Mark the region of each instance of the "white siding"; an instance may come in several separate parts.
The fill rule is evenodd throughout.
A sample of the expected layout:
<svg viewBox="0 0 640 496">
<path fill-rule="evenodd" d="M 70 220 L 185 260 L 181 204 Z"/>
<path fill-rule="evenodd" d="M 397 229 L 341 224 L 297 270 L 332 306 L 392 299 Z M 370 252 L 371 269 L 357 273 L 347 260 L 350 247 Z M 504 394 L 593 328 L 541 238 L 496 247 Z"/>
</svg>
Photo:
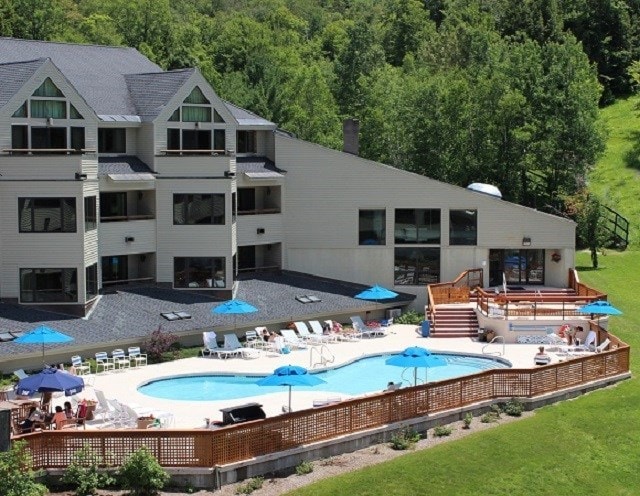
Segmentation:
<svg viewBox="0 0 640 496">
<path fill-rule="evenodd" d="M 148 220 L 139 220 L 120 222 L 104 222 L 100 224 L 99 233 L 99 247 L 100 257 L 107 256 L 138 254 L 156 252 L 156 220 L 150 219 Z M 129 237 L 134 238 L 134 241 L 125 241 Z"/>
<path fill-rule="evenodd" d="M 154 165 L 155 149 L 156 144 L 154 140 L 155 139 L 154 128 L 153 124 L 149 123 L 143 123 L 142 127 L 138 129 L 137 136 L 137 142 L 138 158 L 147 164 L 152 170 L 156 170 Z M 166 135 L 164 140 L 166 143 Z"/>
<path fill-rule="evenodd" d="M 100 206 L 98 184 L 96 181 L 82 183 L 84 184 L 83 193 L 84 197 L 96 196 L 96 209 L 98 228 L 84 233 L 84 263 L 85 267 L 98 262 L 98 230 L 100 226 L 99 219 Z M 84 200 L 81 206 L 82 211 L 81 220 L 79 224 L 84 231 L 84 220 L 85 216 L 84 207 Z"/>
<path fill-rule="evenodd" d="M 237 245 L 242 246 L 277 243 L 281 241 L 283 237 L 283 218 L 282 214 L 265 214 L 261 215 L 245 215 L 237 217 Z M 257 228 L 261 228 L 265 230 L 264 234 L 257 234 Z"/>
<path fill-rule="evenodd" d="M 235 170 L 235 157 L 225 156 L 182 156 L 170 155 L 155 157 L 155 171 L 164 175 L 180 177 L 217 177 L 224 178 L 225 171 Z"/>
</svg>

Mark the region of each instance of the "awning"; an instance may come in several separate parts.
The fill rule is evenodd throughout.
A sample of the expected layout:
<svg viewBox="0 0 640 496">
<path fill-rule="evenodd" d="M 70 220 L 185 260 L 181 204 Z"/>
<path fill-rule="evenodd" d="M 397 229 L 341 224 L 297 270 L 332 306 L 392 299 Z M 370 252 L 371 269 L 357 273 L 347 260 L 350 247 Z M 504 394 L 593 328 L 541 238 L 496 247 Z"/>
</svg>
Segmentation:
<svg viewBox="0 0 640 496">
<path fill-rule="evenodd" d="M 153 174 L 147 173 L 130 173 L 126 174 L 108 174 L 109 179 L 113 181 L 152 181 L 156 178 Z"/>
<path fill-rule="evenodd" d="M 264 179 L 275 179 L 282 178 L 285 176 L 282 174 L 274 171 L 260 172 L 256 172 L 250 171 L 243 174 L 250 179 L 257 179 L 255 180 Z"/>
</svg>

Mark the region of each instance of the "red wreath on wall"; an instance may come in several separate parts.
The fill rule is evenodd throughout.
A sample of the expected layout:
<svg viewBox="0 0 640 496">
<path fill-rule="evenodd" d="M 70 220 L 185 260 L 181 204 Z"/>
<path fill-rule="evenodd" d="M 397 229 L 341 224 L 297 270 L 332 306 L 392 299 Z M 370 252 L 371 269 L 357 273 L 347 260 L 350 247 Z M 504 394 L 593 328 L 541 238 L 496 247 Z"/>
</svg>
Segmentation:
<svg viewBox="0 0 640 496">
<path fill-rule="evenodd" d="M 555 262 L 559 262 L 561 259 L 561 255 L 558 253 L 554 253 L 551 255 L 551 259 Z"/>
</svg>

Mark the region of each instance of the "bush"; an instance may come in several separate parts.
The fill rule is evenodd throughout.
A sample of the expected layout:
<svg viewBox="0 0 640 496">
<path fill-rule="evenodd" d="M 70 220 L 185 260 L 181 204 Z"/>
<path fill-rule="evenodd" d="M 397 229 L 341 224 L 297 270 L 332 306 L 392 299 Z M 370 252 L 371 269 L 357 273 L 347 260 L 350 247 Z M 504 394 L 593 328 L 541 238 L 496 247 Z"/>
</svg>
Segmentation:
<svg viewBox="0 0 640 496">
<path fill-rule="evenodd" d="M 501 414 L 502 413 L 503 413 L 501 406 L 498 404 L 494 404 L 490 406 L 491 410 L 491 414 L 492 412 L 494 414 L 496 418 L 500 418 Z"/>
<path fill-rule="evenodd" d="M 160 325 L 149 337 L 143 346 L 151 362 L 159 362 L 163 361 L 163 355 L 168 352 L 172 351 L 172 355 L 168 359 L 175 359 L 178 352 L 176 346 L 178 341 L 176 336 L 169 332 L 163 332 Z"/>
<path fill-rule="evenodd" d="M 309 474 L 309 473 L 313 472 L 313 465 L 311 462 L 307 461 L 303 461 L 298 465 L 296 467 L 296 474 L 300 476 L 303 475 Z"/>
<path fill-rule="evenodd" d="M 250 494 L 254 491 L 258 489 L 262 488 L 264 481 L 264 477 L 254 477 L 248 481 L 244 484 L 240 485 L 236 490 L 236 494 Z"/>
<path fill-rule="evenodd" d="M 472 413 L 471 412 L 467 412 L 464 417 L 463 420 L 463 428 L 465 429 L 469 429 L 471 425 L 473 417 Z"/>
<path fill-rule="evenodd" d="M 437 437 L 441 437 L 448 436 L 452 433 L 453 429 L 452 427 L 448 426 L 436 426 L 434 429 L 434 435 Z"/>
<path fill-rule="evenodd" d="M 402 324 L 419 325 L 425 320 L 425 316 L 418 313 L 417 311 L 410 310 L 393 319 L 395 324 Z"/>
<path fill-rule="evenodd" d="M 420 434 L 415 431 L 411 429 L 406 429 L 401 431 L 392 437 L 390 443 L 391 448 L 395 450 L 407 450 L 413 448 L 416 442 L 420 441 Z"/>
<path fill-rule="evenodd" d="M 503 410 L 507 415 L 517 417 L 521 416 L 524 409 L 524 405 L 520 400 L 516 398 L 512 398 L 503 406 Z"/>
<path fill-rule="evenodd" d="M 149 449 L 143 446 L 130 455 L 124 462 L 122 466 L 118 472 L 119 480 L 123 488 L 130 490 L 131 494 L 138 496 L 148 496 L 157 494 L 158 490 L 162 489 L 169 479 L 169 475 L 160 465 Z"/>
<path fill-rule="evenodd" d="M 480 419 L 482 423 L 493 423 L 498 421 L 499 417 L 499 415 L 492 411 L 493 412 L 488 412 L 482 415 Z"/>
<path fill-rule="evenodd" d="M 6 452 L 0 452 L 0 496 L 44 496 L 47 492 L 47 488 L 43 485 L 35 482 L 36 473 L 31 469 L 32 461 L 25 441 L 18 441 L 13 443 L 10 450 Z"/>
<path fill-rule="evenodd" d="M 74 487 L 76 496 L 91 496 L 97 494 L 97 489 L 111 485 L 116 481 L 109 473 L 99 473 L 99 466 L 106 464 L 104 459 L 94 450 L 90 446 L 86 444 L 72 456 L 72 460 L 61 479 L 65 484 L 69 484 Z"/>
</svg>

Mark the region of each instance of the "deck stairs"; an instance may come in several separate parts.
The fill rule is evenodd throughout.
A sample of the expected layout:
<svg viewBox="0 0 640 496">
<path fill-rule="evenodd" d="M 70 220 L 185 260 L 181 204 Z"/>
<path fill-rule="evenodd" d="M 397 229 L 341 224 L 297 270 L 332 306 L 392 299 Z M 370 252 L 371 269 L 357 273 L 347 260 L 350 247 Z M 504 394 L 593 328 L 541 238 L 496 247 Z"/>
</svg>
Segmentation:
<svg viewBox="0 0 640 496">
<path fill-rule="evenodd" d="M 458 337 L 476 337 L 478 333 L 479 325 L 473 305 L 477 301 L 476 296 L 473 290 L 470 295 L 470 304 L 450 305 L 438 305 L 435 318 L 435 322 L 431 322 L 431 336 L 439 338 Z M 525 299 L 529 297 L 533 298 L 543 296 L 575 296 L 575 292 L 571 289 L 558 289 L 544 288 L 538 289 L 528 288 L 526 289 L 508 289 L 507 294 L 512 295 L 517 295 Z"/>
</svg>

